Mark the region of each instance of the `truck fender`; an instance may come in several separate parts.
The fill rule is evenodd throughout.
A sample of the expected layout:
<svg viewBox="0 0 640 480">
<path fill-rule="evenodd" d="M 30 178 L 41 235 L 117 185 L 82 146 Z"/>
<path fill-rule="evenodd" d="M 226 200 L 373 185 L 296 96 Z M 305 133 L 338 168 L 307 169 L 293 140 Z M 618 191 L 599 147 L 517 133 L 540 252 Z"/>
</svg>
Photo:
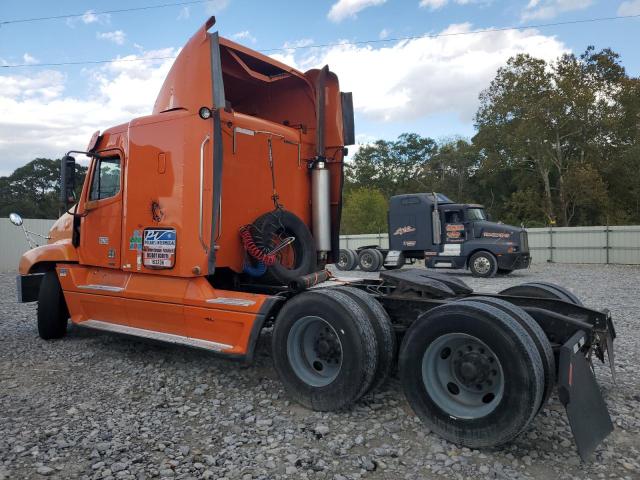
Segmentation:
<svg viewBox="0 0 640 480">
<path fill-rule="evenodd" d="M 32 249 L 24 253 L 20 259 L 18 272 L 22 275 L 34 273 L 41 273 L 49 269 L 53 268 L 56 263 L 73 263 L 78 262 L 78 257 L 77 252 L 69 240 L 51 244 L 43 245 Z"/>
<path fill-rule="evenodd" d="M 275 318 L 285 303 L 286 298 L 278 296 L 271 296 L 264 301 L 254 321 L 251 332 L 249 337 L 245 355 L 242 362 L 247 366 L 253 363 L 255 351 L 261 332 L 266 323 L 275 321 Z"/>
</svg>

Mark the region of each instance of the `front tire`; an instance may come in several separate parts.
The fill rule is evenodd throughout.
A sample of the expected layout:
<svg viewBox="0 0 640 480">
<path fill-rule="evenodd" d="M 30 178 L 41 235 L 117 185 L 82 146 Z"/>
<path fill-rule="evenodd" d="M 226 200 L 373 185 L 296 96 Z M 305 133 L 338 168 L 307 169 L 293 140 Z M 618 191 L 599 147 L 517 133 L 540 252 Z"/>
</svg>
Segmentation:
<svg viewBox="0 0 640 480">
<path fill-rule="evenodd" d="M 307 408 L 320 411 L 338 410 L 350 406 L 366 393 L 372 384 L 376 373 L 378 356 L 375 332 L 365 312 L 352 297 L 341 292 L 334 291 L 331 296 L 319 292 L 309 291 L 297 296 L 286 303 L 276 318 L 272 340 L 272 352 L 275 368 L 289 396 Z"/>
<path fill-rule="evenodd" d="M 40 337 L 45 340 L 49 340 L 62 338 L 66 333 L 69 314 L 61 287 L 55 270 L 51 270 L 46 273 L 42 279 L 38 298 L 37 317 L 38 332 Z"/>
<path fill-rule="evenodd" d="M 491 253 L 487 251 L 480 251 L 473 254 L 469 260 L 469 268 L 473 276 L 483 278 L 487 278 L 495 276 L 498 266 L 496 257 Z"/>
<path fill-rule="evenodd" d="M 544 374 L 541 359 L 535 344 L 524 328 L 509 315 L 493 306 L 470 301 L 443 305 L 433 309 L 418 318 L 410 328 L 403 341 L 399 357 L 400 375 L 406 397 L 419 418 L 433 431 L 452 442 L 472 448 L 490 447 L 506 443 L 519 434 L 536 414 L 542 401 L 544 386 Z"/>
</svg>

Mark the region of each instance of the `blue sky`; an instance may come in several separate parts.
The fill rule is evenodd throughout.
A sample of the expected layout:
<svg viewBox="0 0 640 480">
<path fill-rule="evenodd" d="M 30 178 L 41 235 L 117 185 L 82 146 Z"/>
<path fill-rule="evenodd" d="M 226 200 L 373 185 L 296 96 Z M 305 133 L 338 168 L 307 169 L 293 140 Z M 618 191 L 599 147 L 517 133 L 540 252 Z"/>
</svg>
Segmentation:
<svg viewBox="0 0 640 480">
<path fill-rule="evenodd" d="M 640 14 L 640 0 L 338 0 L 295 2 L 277 1 L 219 0 L 197 5 L 98 16 L 91 12 L 172 2 L 168 0 L 121 1 L 32 0 L 0 3 L 0 21 L 25 18 L 89 12 L 82 18 L 1 25 L 0 30 L 0 64 L 42 63 L 129 58 L 143 61 L 102 65 L 14 68 L 0 68 L 0 176 L 37 156 L 59 156 L 67 149 L 84 147 L 92 132 L 149 112 L 158 89 L 171 61 L 148 60 L 160 56 L 172 56 L 212 12 L 216 16 L 219 33 L 260 51 L 287 46 L 393 38 L 447 32 L 462 32 L 493 27 L 523 26 L 618 15 Z M 392 139 L 404 131 L 414 131 L 437 139 L 455 135 L 471 136 L 478 93 L 488 85 L 496 70 L 509 56 L 524 51 L 550 60 L 567 51 L 579 53 L 588 45 L 614 48 L 631 75 L 640 75 L 640 53 L 637 48 L 640 18 L 604 22 L 430 39 L 272 52 L 274 56 L 304 70 L 328 63 L 341 79 L 343 89 L 353 91 L 356 105 L 356 129 L 361 143 L 377 138 Z"/>
</svg>

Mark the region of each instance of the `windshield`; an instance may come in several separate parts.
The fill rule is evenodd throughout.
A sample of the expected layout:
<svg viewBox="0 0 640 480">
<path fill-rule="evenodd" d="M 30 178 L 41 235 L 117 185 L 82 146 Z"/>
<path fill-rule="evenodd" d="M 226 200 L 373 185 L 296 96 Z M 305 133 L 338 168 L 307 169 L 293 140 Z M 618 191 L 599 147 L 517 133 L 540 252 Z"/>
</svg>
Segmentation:
<svg viewBox="0 0 640 480">
<path fill-rule="evenodd" d="M 468 220 L 485 220 L 487 219 L 486 214 L 483 208 L 468 208 L 466 214 Z"/>
</svg>

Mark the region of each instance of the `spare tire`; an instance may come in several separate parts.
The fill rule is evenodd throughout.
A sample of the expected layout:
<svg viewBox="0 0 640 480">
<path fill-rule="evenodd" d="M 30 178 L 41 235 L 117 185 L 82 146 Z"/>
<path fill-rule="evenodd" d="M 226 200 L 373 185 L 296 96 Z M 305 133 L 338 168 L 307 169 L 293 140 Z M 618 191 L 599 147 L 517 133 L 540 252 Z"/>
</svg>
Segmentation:
<svg viewBox="0 0 640 480">
<path fill-rule="evenodd" d="M 285 238 L 293 237 L 294 241 L 285 247 L 276 254 L 277 260 L 275 264 L 268 266 L 266 272 L 259 278 L 261 282 L 280 285 L 288 285 L 291 281 L 319 270 L 317 268 L 315 242 L 307 225 L 298 217 L 292 213 L 284 210 L 275 210 L 259 217 L 254 223 L 254 238 L 256 245 L 266 252 L 271 251 L 280 245 Z"/>
</svg>

